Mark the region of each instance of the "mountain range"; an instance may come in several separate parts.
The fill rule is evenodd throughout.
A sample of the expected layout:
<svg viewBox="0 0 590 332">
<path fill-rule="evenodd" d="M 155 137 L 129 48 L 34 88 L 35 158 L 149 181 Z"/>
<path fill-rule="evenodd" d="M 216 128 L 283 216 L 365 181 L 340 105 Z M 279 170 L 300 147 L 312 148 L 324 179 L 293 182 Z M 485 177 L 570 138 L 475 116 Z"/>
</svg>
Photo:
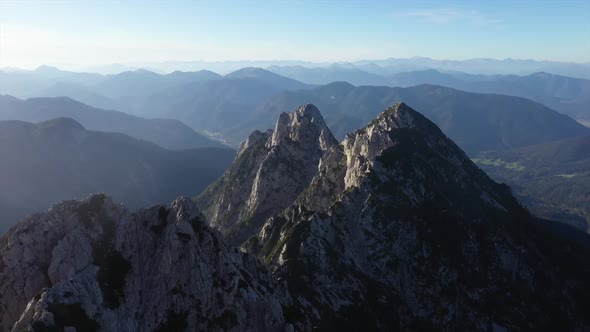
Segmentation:
<svg viewBox="0 0 590 332">
<path fill-rule="evenodd" d="M 157 144 L 165 148 L 178 150 L 205 147 L 224 147 L 221 143 L 206 137 L 177 120 L 169 119 L 146 119 L 116 111 L 110 111 L 94 108 L 67 97 L 43 98 L 34 98 L 23 100 L 10 96 L 0 96 L 0 120 L 18 120 L 30 122 L 40 122 L 62 117 L 66 117 L 74 119 L 90 130 L 121 133 Z"/>
<path fill-rule="evenodd" d="M 2 232 L 28 214 L 47 210 L 51 204 L 64 200 L 85 197 L 96 192 L 108 192 L 117 201 L 121 201 L 133 209 L 171 200 L 179 194 L 196 195 L 223 173 L 235 156 L 235 151 L 227 148 L 203 148 L 178 151 L 166 150 L 154 144 L 117 133 L 98 132 L 86 130 L 80 123 L 68 118 L 59 118 L 36 124 L 20 121 L 0 121 L 0 175 L 0 209 L 2 213 L 0 228 Z"/>
<path fill-rule="evenodd" d="M 587 135 L 590 131 L 579 123 L 542 105 L 523 98 L 500 95 L 471 93 L 434 85 L 422 85 L 406 88 L 399 88 L 364 86 L 357 87 L 344 82 L 337 82 L 312 89 L 284 92 L 268 100 L 258 108 L 246 125 L 226 130 L 226 136 L 243 137 L 248 132 L 254 129 L 263 130 L 272 126 L 272 121 L 276 120 L 280 112 L 292 109 L 304 102 L 313 103 L 323 110 L 326 121 L 336 138 L 342 139 L 346 133 L 362 127 L 378 114 L 377 110 L 386 108 L 390 104 L 401 101 L 411 104 L 439 126 L 463 149 L 469 153 L 490 150 L 499 150 L 547 142 L 557 139 Z"/>
<path fill-rule="evenodd" d="M 311 84 L 327 84 L 338 81 L 343 81 L 358 86 L 364 85 L 377 86 L 407 87 L 425 84 L 440 85 L 470 92 L 510 95 L 534 100 L 560 112 L 581 120 L 587 121 L 590 117 L 590 79 L 575 78 L 542 72 L 536 72 L 526 76 L 510 75 L 478 75 L 452 71 L 444 72 L 432 69 L 402 72 L 390 74 L 382 71 L 370 72 L 355 68 L 333 66 L 329 68 L 281 67 L 274 66 L 268 68 L 270 71 Z"/>
<path fill-rule="evenodd" d="M 380 113 L 364 127 L 347 134 L 339 144 L 331 135 L 317 107 L 310 105 L 299 106 L 294 113 L 281 114 L 272 132 L 254 132 L 242 145 L 233 166 L 196 201 L 204 214 L 187 198 L 179 198 L 168 206 L 157 206 L 131 213 L 102 195 L 55 205 L 49 212 L 28 218 L 7 232 L 0 241 L 0 328 L 7 330 L 186 330 L 275 331 L 314 330 L 584 330 L 590 327 L 585 309 L 590 305 L 589 269 L 590 238 L 566 226 L 534 219 L 512 195 L 508 186 L 494 182 L 450 139 L 431 121 L 401 102 Z M 237 238 L 245 238 L 240 251 L 225 244 L 225 239 L 207 225 L 207 219 L 219 221 L 211 224 L 226 234 L 237 225 L 249 224 Z M 303 154 L 313 156 L 311 165 L 298 162 Z M 233 177 L 234 171 L 255 176 Z M 238 181 L 235 187 L 228 184 L 230 179 Z"/>
<path fill-rule="evenodd" d="M 559 110 L 581 120 L 588 110 L 588 80 L 541 73 L 526 76 L 506 75 L 478 75 L 448 71 L 426 70 L 407 72 L 389 72 L 378 69 L 385 67 L 369 64 L 340 66 L 304 68 L 303 73 L 310 72 L 322 79 L 354 79 L 358 73 L 359 83 L 408 86 L 407 87 L 355 86 L 340 81 L 317 87 L 263 69 L 249 67 L 221 76 L 209 71 L 185 72 L 176 71 L 165 75 L 143 70 L 130 71 L 111 75 L 66 72 L 50 67 L 42 67 L 33 72 L 11 72 L 16 83 L 4 87 L 17 88 L 29 78 L 31 90 L 42 91 L 39 85 L 45 85 L 45 93 L 53 96 L 66 95 L 104 109 L 116 109 L 137 114 L 145 118 L 90 107 L 66 98 L 35 98 L 20 101 L 10 97 L 0 97 L 0 119 L 39 122 L 58 117 L 71 117 L 90 130 L 119 132 L 155 143 L 169 149 L 180 149 L 206 147 L 221 147 L 220 141 L 235 147 L 255 129 L 264 135 L 268 128 L 273 127 L 281 112 L 291 110 L 301 104 L 313 103 L 322 109 L 328 126 L 336 139 L 341 140 L 349 132 L 363 127 L 377 115 L 379 110 L 399 101 L 408 102 L 434 122 L 452 139 L 473 158 L 490 151 L 517 151 L 524 146 L 544 144 L 559 140 L 587 136 L 590 130 L 553 110 Z M 539 183 L 553 183 L 552 193 L 569 191 L 568 181 L 541 182 L 528 177 L 516 182 L 489 169 L 494 179 L 509 183 L 526 206 L 539 215 L 573 224 L 585 230 L 585 211 L 551 195 L 545 197 L 544 190 L 535 189 Z M 470 91 L 490 92 L 495 94 L 472 93 L 430 84 L 412 85 L 431 82 Z M 274 67 L 269 70 L 288 69 L 296 73 L 303 69 L 296 67 Z M 530 100 L 506 95 L 524 96 Z"/>
<path fill-rule="evenodd" d="M 214 132 L 240 124 L 259 103 L 281 92 L 308 88 L 308 85 L 259 68 L 242 68 L 223 77 L 210 71 L 186 72 L 177 71 L 164 75 L 144 70 L 129 71 L 114 75 L 101 76 L 83 84 L 78 83 L 87 74 L 65 72 L 61 75 L 54 74 L 49 80 L 44 73 L 50 69 L 42 68 L 34 72 L 3 73 L 6 82 L 23 80 L 30 83 L 24 87 L 30 87 L 26 92 L 17 85 L 0 86 L 0 92 L 18 97 L 58 97 L 65 96 L 98 108 L 113 110 L 148 118 L 164 118 L 181 120 L 192 128 Z M 52 67 L 51 72 L 60 71 Z"/>
<path fill-rule="evenodd" d="M 332 63 L 328 62 L 288 61 L 283 60 L 269 61 L 171 61 L 152 63 L 139 63 L 131 65 L 115 64 L 70 67 L 71 70 L 79 71 L 100 72 L 112 74 L 135 69 L 144 68 L 154 71 L 167 73 L 177 70 L 187 71 L 210 70 L 223 74 L 229 73 L 245 67 L 295 67 L 318 68 L 353 68 L 380 75 L 385 74 L 389 75 L 401 72 L 425 70 L 429 69 L 487 75 L 504 74 L 528 75 L 537 72 L 548 72 L 560 75 L 590 79 L 590 63 L 582 63 L 547 61 L 540 61 L 529 59 L 515 59 L 509 58 L 503 59 L 477 58 L 462 60 L 450 60 L 434 59 L 426 57 L 413 57 L 409 58 L 394 58 Z"/>
<path fill-rule="evenodd" d="M 492 75 L 472 74 L 450 70 L 442 71 L 430 68 L 408 71 L 388 71 L 374 64 L 352 65 L 339 64 L 327 67 L 317 66 L 271 66 L 266 69 L 246 67 L 222 76 L 210 71 L 184 72 L 177 71 L 164 75 L 141 69 L 103 76 L 97 74 L 62 72 L 55 68 L 43 67 L 33 72 L 0 72 L 4 81 L 13 83 L 0 86 L 0 93 L 10 94 L 21 98 L 66 96 L 98 108 L 111 109 L 141 116 L 175 118 L 183 121 L 192 127 L 210 131 L 220 131 L 217 120 L 207 118 L 212 114 L 221 113 L 226 118 L 238 117 L 230 125 L 236 125 L 243 120 L 243 113 L 258 107 L 261 103 L 281 92 L 307 89 L 314 85 L 323 85 L 339 81 L 347 82 L 357 86 L 377 86 L 408 87 L 423 84 L 439 85 L 471 92 L 512 95 L 533 100 L 586 123 L 590 118 L 588 111 L 590 103 L 590 80 L 559 75 L 536 71 L 524 76 L 496 74 Z M 246 136 L 238 138 L 239 143 Z"/>
</svg>

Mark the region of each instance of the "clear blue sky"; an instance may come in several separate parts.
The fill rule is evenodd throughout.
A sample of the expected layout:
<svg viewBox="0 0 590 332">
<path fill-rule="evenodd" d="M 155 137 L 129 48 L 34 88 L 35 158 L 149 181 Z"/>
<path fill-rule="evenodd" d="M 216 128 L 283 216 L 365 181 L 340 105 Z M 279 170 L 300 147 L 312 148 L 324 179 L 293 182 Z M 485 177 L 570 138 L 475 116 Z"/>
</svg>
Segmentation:
<svg viewBox="0 0 590 332">
<path fill-rule="evenodd" d="M 586 62 L 590 62 L 590 0 L 532 1 L 346 1 L 306 0 L 282 1 L 131 1 L 0 0 L 0 65 L 28 67 L 43 64 L 76 63 L 80 64 L 157 62 L 171 60 L 191 61 L 260 60 L 349 61 L 367 59 L 420 56 L 442 59 L 463 59 L 480 57 L 509 58 Z"/>
</svg>

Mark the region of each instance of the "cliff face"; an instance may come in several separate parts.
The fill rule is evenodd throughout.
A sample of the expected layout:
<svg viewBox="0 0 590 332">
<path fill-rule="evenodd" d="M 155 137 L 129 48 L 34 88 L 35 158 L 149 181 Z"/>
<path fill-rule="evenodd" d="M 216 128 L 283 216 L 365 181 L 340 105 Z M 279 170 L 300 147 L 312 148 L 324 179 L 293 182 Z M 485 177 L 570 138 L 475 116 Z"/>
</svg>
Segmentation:
<svg viewBox="0 0 590 332">
<path fill-rule="evenodd" d="M 15 227 L 2 239 L 0 250 L 0 330 L 7 331 L 11 328 L 15 331 L 74 327 L 79 331 L 101 330 L 106 331 L 195 330 L 223 329 L 237 331 L 282 330 L 285 325 L 281 306 L 289 304 L 290 298 L 283 284 L 276 281 L 256 259 L 224 244 L 218 233 L 205 224 L 204 218 L 189 199 L 179 198 L 169 206 L 156 206 L 132 214 L 103 195 L 95 195 L 83 201 L 71 201 L 54 206 L 48 213 L 32 216 Z"/>
<path fill-rule="evenodd" d="M 267 221 L 258 236 L 244 245 L 245 249 L 256 253 L 272 266 L 276 275 L 286 280 L 297 306 L 315 325 L 326 328 L 403 329 L 487 330 L 501 327 L 517 330 L 552 328 L 571 329 L 589 325 L 582 310 L 590 294 L 585 278 L 589 275 L 587 249 L 579 251 L 541 229 L 511 195 L 510 189 L 491 180 L 467 158 L 465 154 L 431 122 L 404 104 L 398 104 L 383 113 L 365 128 L 349 134 L 341 144 L 330 149 L 321 160 L 318 172 L 309 186 L 287 210 Z"/>
<path fill-rule="evenodd" d="M 226 234 L 230 243 L 237 245 L 257 233 L 264 220 L 290 205 L 294 200 L 309 184 L 312 178 L 316 174 L 319 160 L 325 151 L 338 144 L 327 127 L 318 109 L 312 105 L 305 105 L 296 109 L 295 113 L 281 113 L 275 128 L 264 133 L 256 131 L 243 143 L 234 162 L 219 181 L 213 184 L 198 197 L 196 202 L 213 226 Z"/>
</svg>

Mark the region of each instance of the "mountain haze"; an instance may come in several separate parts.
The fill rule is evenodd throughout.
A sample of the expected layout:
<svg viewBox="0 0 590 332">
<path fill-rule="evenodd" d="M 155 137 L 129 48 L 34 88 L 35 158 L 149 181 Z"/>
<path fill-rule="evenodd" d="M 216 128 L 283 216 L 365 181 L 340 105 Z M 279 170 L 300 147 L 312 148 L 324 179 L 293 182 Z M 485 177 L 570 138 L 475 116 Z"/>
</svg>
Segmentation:
<svg viewBox="0 0 590 332">
<path fill-rule="evenodd" d="M 203 147 L 223 147 L 223 145 L 198 133 L 178 120 L 166 119 L 145 119 L 120 112 L 97 109 L 81 103 L 66 97 L 46 98 L 34 98 L 23 100 L 9 96 L 0 96 L 0 120 L 18 120 L 32 122 L 41 122 L 60 117 L 66 117 L 73 118 L 87 128 L 93 130 L 124 133 L 133 137 L 155 143 L 165 148 L 176 150 Z"/>
<path fill-rule="evenodd" d="M 165 150 L 154 144 L 132 138 L 123 134 L 89 131 L 76 121 L 64 117 L 36 124 L 19 121 L 0 121 L 0 181 L 4 184 L 0 190 L 0 210 L 4 211 L 0 231 L 4 230 L 28 214 L 44 211 L 53 203 L 63 200 L 85 197 L 91 193 L 104 192 L 111 194 L 118 201 L 122 201 L 132 209 L 170 200 L 180 194 L 194 196 L 221 175 L 236 153 L 229 149 L 206 148 L 178 151 Z"/>
<path fill-rule="evenodd" d="M 547 142 L 563 138 L 587 135 L 589 130 L 572 119 L 556 112 L 540 104 L 522 98 L 498 95 L 470 93 L 434 85 L 423 85 L 406 88 L 398 88 L 363 86 L 356 87 L 344 82 L 337 82 L 309 90 L 286 92 L 270 99 L 261 106 L 256 114 L 244 126 L 227 131 L 227 135 L 242 135 L 249 130 L 268 128 L 281 111 L 292 109 L 304 101 L 315 104 L 323 111 L 326 121 L 336 138 L 342 139 L 346 133 L 362 127 L 378 114 L 376 110 L 385 108 L 391 104 L 403 100 L 413 105 L 436 124 L 461 147 L 469 153 L 488 150 L 499 150 Z"/>
</svg>

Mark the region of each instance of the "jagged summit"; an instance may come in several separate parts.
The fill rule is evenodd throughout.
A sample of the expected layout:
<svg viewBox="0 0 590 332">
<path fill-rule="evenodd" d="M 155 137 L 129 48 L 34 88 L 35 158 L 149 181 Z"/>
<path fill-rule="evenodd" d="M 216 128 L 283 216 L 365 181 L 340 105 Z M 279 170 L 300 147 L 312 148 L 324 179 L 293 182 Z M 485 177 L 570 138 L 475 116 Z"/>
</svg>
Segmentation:
<svg viewBox="0 0 590 332">
<path fill-rule="evenodd" d="M 258 229 L 267 218 L 287 207 L 308 185 L 317 171 L 319 160 L 327 150 L 338 143 L 327 126 L 319 110 L 310 103 L 297 108 L 291 113 L 281 113 L 274 129 L 266 132 L 254 131 L 241 146 L 235 161 L 222 178 L 210 186 L 196 201 L 210 221 L 211 225 L 219 229 L 228 236 L 231 243 L 238 244 L 257 233 Z"/>
<path fill-rule="evenodd" d="M 416 329 L 489 330 L 495 326 L 516 330 L 555 324 L 568 315 L 582 317 L 581 304 L 571 305 L 567 299 L 542 292 L 547 287 L 561 291 L 563 284 L 559 282 L 537 286 L 541 280 L 585 279 L 584 275 L 556 270 L 551 252 L 559 247 L 559 241 L 547 240 L 532 224 L 530 216 L 511 194 L 507 186 L 495 183 L 431 122 L 405 104 L 399 103 L 387 109 L 365 127 L 347 135 L 342 143 L 331 148 L 322 156 L 315 177 L 293 204 L 279 214 L 267 220 L 256 237 L 252 238 L 242 246 L 273 266 L 276 274 L 287 281 L 291 291 L 303 295 L 294 298 L 315 326 L 328 329 L 346 328 L 376 330 Z M 553 306 L 557 302 L 563 304 L 559 314 L 528 324 L 538 318 L 537 313 Z M 586 286 L 578 284 L 565 291 L 571 296 L 589 291 Z M 506 298 L 504 294 L 518 294 L 509 305 L 497 305 Z M 574 266 L 585 261 L 584 255 L 576 255 Z M 568 329 L 577 326 L 577 322 L 568 321 Z M 520 318 L 513 318 L 513 312 L 519 312 Z M 517 285 L 509 280 L 523 280 Z"/>
<path fill-rule="evenodd" d="M 378 124 L 385 128 L 389 128 L 390 131 L 393 128 L 406 128 L 419 126 L 422 129 L 436 133 L 442 133 L 436 125 L 424 116 L 407 105 L 403 102 L 398 102 L 380 113 L 377 118 L 370 122 L 367 127 Z"/>
<path fill-rule="evenodd" d="M 296 113 L 304 117 L 311 117 L 313 123 L 313 117 L 320 117 L 322 122 L 323 120 L 322 116 L 319 110 L 315 105 L 311 104 L 305 104 L 303 105 L 298 107 L 295 112 Z"/>
<path fill-rule="evenodd" d="M 338 144 L 336 140 L 331 133 L 326 124 L 319 110 L 313 104 L 307 104 L 297 108 L 295 112 L 291 113 L 282 113 L 277 122 L 271 139 L 268 146 L 270 147 L 278 145 L 287 138 L 295 142 L 299 142 L 303 145 L 309 145 L 309 148 L 319 143 L 319 148 L 323 150 L 332 145 Z"/>
</svg>

